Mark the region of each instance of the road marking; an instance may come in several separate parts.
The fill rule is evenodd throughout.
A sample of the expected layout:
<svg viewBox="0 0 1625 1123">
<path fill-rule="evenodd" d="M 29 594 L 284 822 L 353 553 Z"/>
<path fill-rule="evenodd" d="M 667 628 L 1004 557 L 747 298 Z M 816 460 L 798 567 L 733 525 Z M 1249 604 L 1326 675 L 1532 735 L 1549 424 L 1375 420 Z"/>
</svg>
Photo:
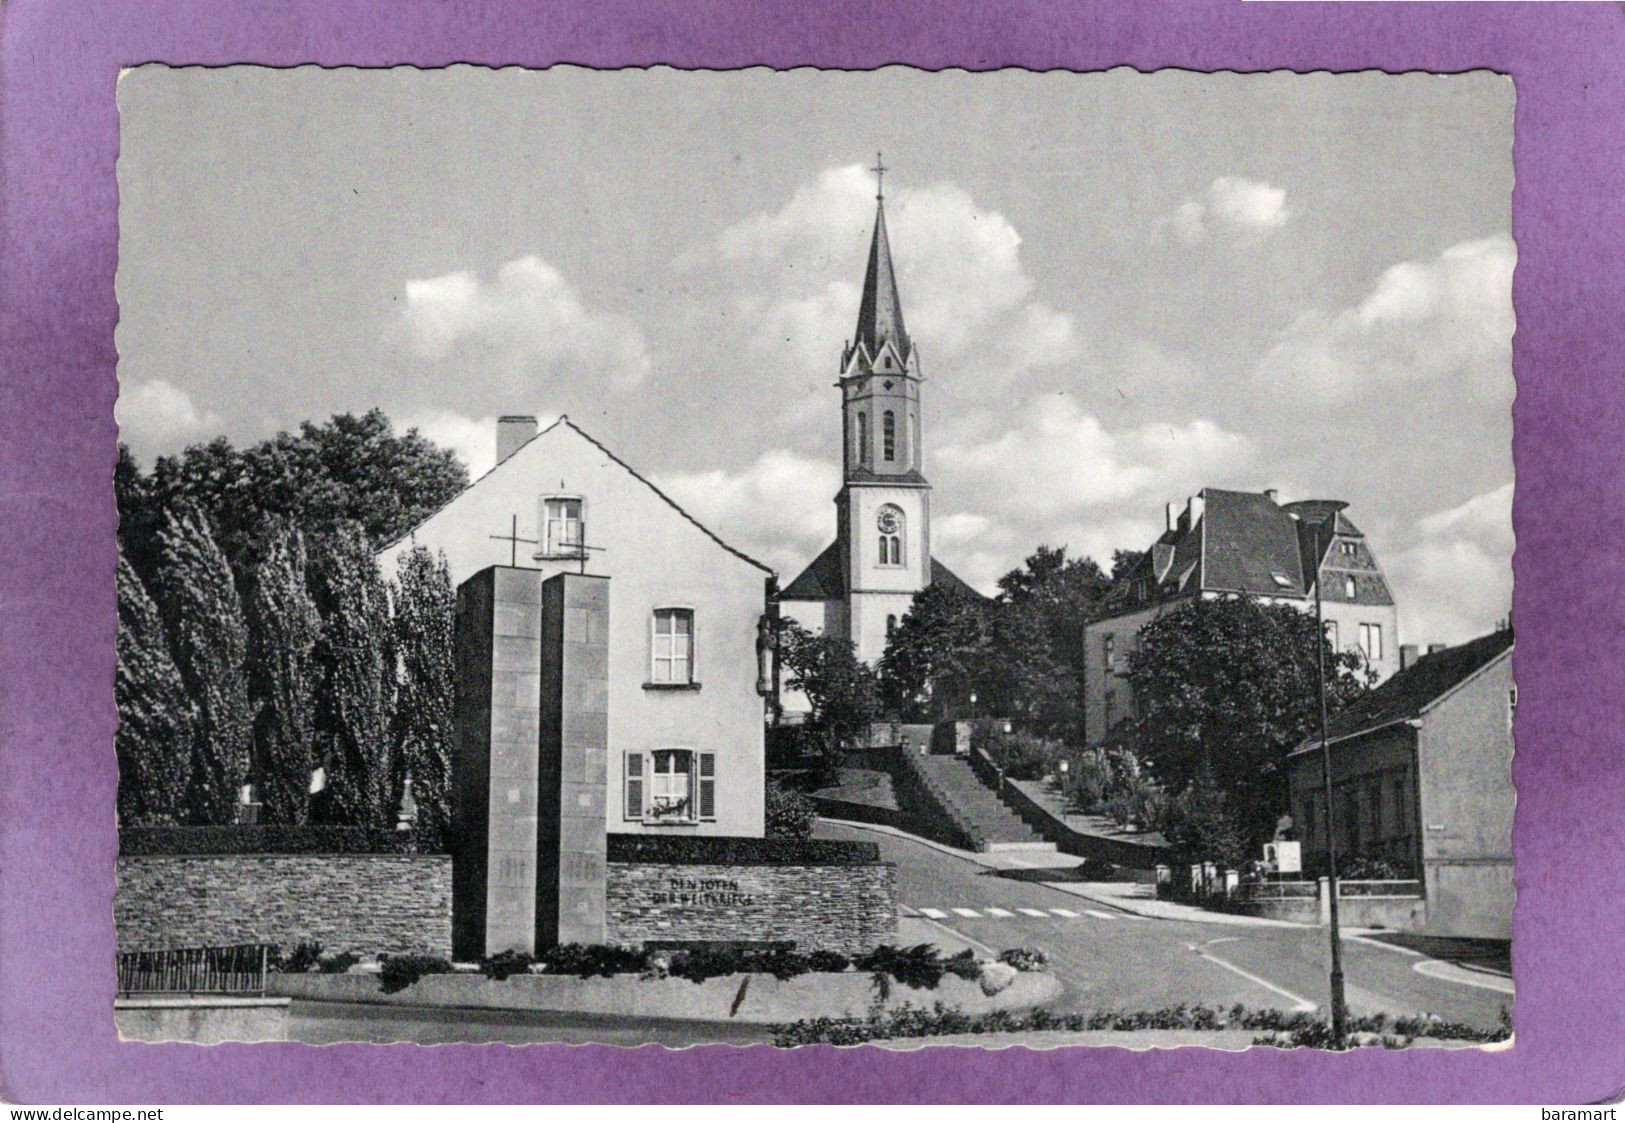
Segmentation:
<svg viewBox="0 0 1625 1123">
<path fill-rule="evenodd" d="M 1412 965 L 1415 972 L 1428 977 L 1493 991 L 1509 995 L 1515 994 L 1512 979 L 1486 972 L 1477 972 L 1446 961 L 1425 959 Z"/>
<path fill-rule="evenodd" d="M 974 909 L 958 907 L 954 907 L 950 910 L 960 917 L 971 918 L 980 918 L 980 914 Z"/>
<path fill-rule="evenodd" d="M 996 917 L 1010 917 L 1014 915 L 1012 912 L 1006 909 L 994 907 L 986 907 L 984 910 L 988 915 Z"/>
<path fill-rule="evenodd" d="M 993 956 L 997 956 L 1000 952 L 989 945 L 936 920 L 927 918 L 926 922 L 958 939 L 970 944 Z"/>
<path fill-rule="evenodd" d="M 1048 918 L 1048 914 L 1042 910 L 1028 907 L 1019 907 L 1018 911 L 1027 916 L 1043 918 Z"/>
<path fill-rule="evenodd" d="M 945 919 L 948 914 L 941 910 L 933 908 L 921 908 L 917 911 L 925 917 L 933 919 Z"/>
<path fill-rule="evenodd" d="M 1316 1003 L 1283 988 L 1238 966 L 1205 951 L 1203 945 L 1186 945 L 1197 955 L 1256 984 L 1293 1002 L 1296 1010 L 1304 1012 L 1311 1012 L 1319 1008 Z"/>
<path fill-rule="evenodd" d="M 1059 908 L 1051 908 L 1049 911 L 1053 914 L 1062 917 L 1071 919 L 1078 917 L 1078 913 L 1069 909 Z"/>
<path fill-rule="evenodd" d="M 1086 914 L 1092 917 L 1108 920 L 1113 920 L 1118 919 L 1117 915 L 1101 911 L 1090 909 L 1085 909 Z"/>
</svg>

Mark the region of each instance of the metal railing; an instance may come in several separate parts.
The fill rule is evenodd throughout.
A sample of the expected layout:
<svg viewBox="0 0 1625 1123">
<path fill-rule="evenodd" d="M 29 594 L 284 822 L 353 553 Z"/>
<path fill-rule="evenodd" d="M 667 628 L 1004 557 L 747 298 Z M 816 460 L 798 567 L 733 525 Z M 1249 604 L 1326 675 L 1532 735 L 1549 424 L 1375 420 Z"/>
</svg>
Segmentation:
<svg viewBox="0 0 1625 1123">
<path fill-rule="evenodd" d="M 137 951 L 121 953 L 118 958 L 118 989 L 120 994 L 175 994 L 264 995 L 272 946 L 264 944 L 238 945 Z"/>
</svg>

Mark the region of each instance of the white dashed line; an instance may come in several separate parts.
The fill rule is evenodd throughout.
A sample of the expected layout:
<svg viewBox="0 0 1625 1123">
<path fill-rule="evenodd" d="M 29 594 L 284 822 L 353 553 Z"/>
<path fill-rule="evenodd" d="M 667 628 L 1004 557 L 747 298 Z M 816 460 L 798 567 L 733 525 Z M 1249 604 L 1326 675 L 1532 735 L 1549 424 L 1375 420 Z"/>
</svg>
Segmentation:
<svg viewBox="0 0 1625 1123">
<path fill-rule="evenodd" d="M 989 915 L 996 917 L 1010 917 L 1014 915 L 1012 912 L 1006 909 L 994 907 L 988 907 L 983 910 Z"/>
<path fill-rule="evenodd" d="M 921 908 L 917 911 L 925 917 L 933 919 L 942 919 L 946 918 L 948 914 L 941 910 L 933 908 Z"/>
<path fill-rule="evenodd" d="M 1088 909 L 1084 911 L 1090 916 L 1101 919 L 1112 920 L 1118 919 L 1118 915 L 1096 910 Z"/>
<path fill-rule="evenodd" d="M 1054 915 L 1066 918 L 1077 918 L 1079 914 L 1071 910 L 1062 908 L 1051 908 L 1049 911 Z"/>
<path fill-rule="evenodd" d="M 1032 917 L 1046 918 L 1049 916 L 1043 910 L 1025 907 L 1021 907 L 1017 910 L 1024 915 Z"/>
<path fill-rule="evenodd" d="M 980 914 L 975 909 L 955 907 L 950 910 L 960 917 L 971 918 L 979 918 Z"/>
</svg>

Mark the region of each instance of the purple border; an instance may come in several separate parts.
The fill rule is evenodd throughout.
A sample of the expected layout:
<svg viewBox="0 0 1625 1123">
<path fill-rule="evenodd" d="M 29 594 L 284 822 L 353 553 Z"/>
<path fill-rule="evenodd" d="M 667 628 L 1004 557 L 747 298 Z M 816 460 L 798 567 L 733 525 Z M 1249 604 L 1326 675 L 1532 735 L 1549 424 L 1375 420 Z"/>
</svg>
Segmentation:
<svg viewBox="0 0 1625 1123">
<path fill-rule="evenodd" d="M 1621 537 L 1613 528 L 1625 482 L 1621 372 L 1625 367 L 1625 189 L 1625 23 L 1615 6 L 1150 3 L 746 3 L 466 3 L 383 0 L 129 0 L 91 5 L 14 0 L 4 13 L 0 84 L 4 277 L 0 282 L 0 519 L 0 1088 L 9 1102 L 655 1101 L 1589 1102 L 1625 1085 L 1625 783 Z M 871 67 L 897 61 L 928 67 L 1461 70 L 1486 67 L 1517 80 L 1515 414 L 1519 716 L 1516 931 L 1517 1046 L 1508 1052 L 1328 1055 L 1097 1050 L 915 1053 L 709 1048 L 681 1052 L 554 1046 L 147 1046 L 117 1043 L 109 1015 L 112 992 L 114 523 L 109 481 L 115 446 L 116 75 L 121 66 L 154 59 L 173 63 L 595 65 Z"/>
</svg>

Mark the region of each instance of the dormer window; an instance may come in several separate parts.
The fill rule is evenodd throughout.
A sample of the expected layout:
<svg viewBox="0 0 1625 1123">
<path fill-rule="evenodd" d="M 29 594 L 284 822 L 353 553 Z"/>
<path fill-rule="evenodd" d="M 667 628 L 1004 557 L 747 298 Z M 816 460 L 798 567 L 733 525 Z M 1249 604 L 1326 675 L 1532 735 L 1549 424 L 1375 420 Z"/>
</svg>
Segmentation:
<svg viewBox="0 0 1625 1123">
<path fill-rule="evenodd" d="M 1357 579 L 1353 576 L 1347 576 L 1345 579 L 1345 594 L 1348 599 L 1356 599 L 1358 591 L 1358 584 Z"/>
<path fill-rule="evenodd" d="M 1280 588 L 1285 589 L 1293 588 L 1295 584 L 1292 579 L 1282 572 L 1277 570 L 1271 570 L 1270 576 L 1275 585 Z"/>
<path fill-rule="evenodd" d="M 541 556 L 551 558 L 580 557 L 584 546 L 584 500 L 578 496 L 551 496 L 543 498 L 543 528 Z"/>
</svg>

